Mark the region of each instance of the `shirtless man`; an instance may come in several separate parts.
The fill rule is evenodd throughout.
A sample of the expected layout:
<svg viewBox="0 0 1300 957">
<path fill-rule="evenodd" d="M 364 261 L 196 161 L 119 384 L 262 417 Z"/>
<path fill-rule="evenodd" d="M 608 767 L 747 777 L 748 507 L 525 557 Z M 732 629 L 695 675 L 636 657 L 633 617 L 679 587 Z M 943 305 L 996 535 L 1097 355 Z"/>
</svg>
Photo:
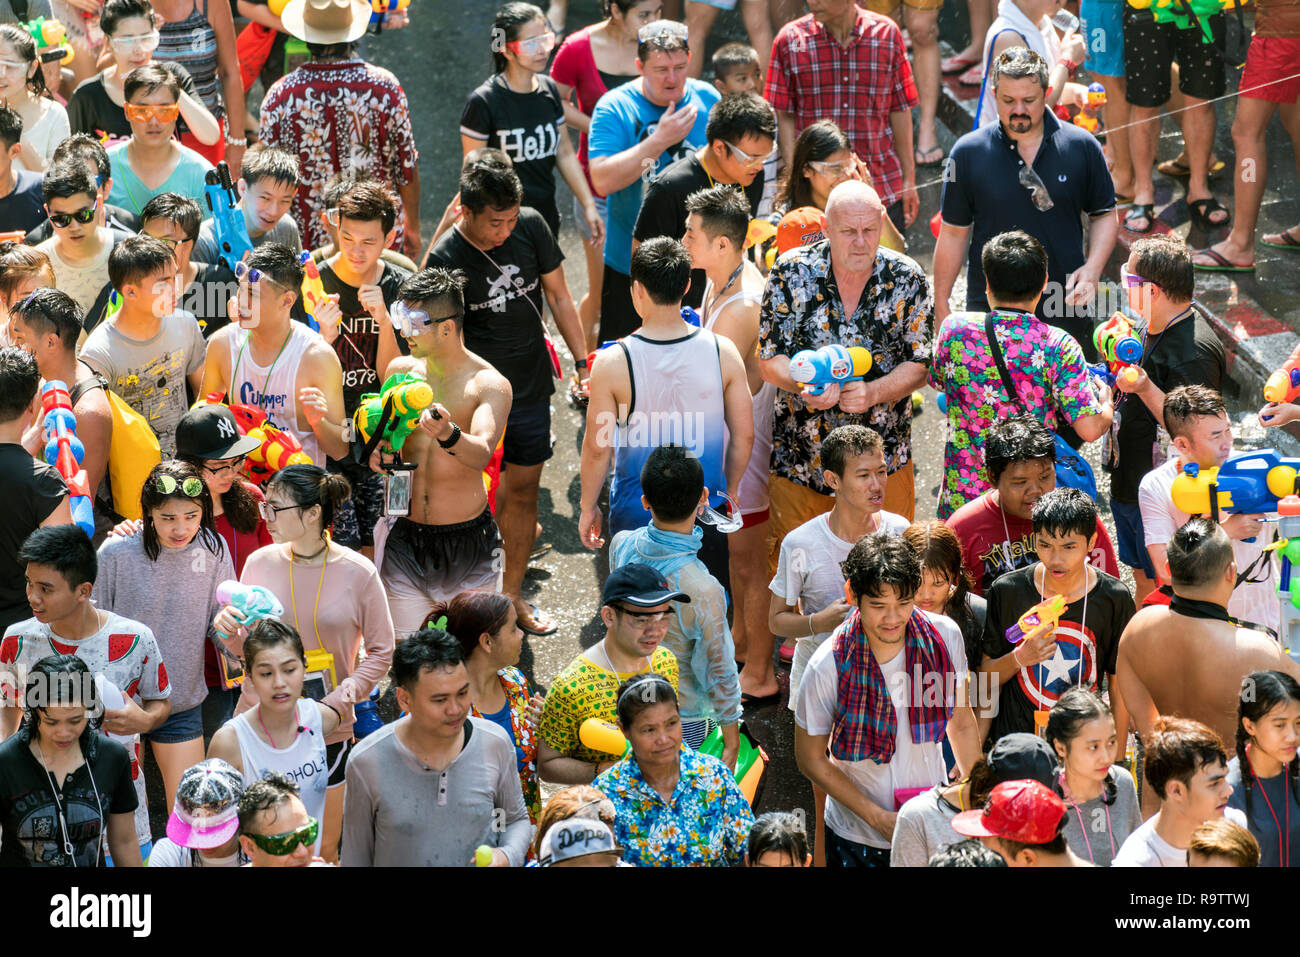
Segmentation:
<svg viewBox="0 0 1300 957">
<path fill-rule="evenodd" d="M 1174 596 L 1169 606 L 1149 606 L 1134 615 L 1120 640 L 1116 677 L 1138 732 L 1147 741 L 1159 715 L 1177 715 L 1203 722 L 1227 742 L 1236 740 L 1237 716 L 1242 679 L 1255 670 L 1280 670 L 1300 680 L 1300 666 L 1265 632 L 1238 626 L 1231 621 L 1225 608 L 1234 588 L 1237 572 L 1230 538 L 1219 525 L 1199 516 L 1177 529 L 1168 545 L 1167 555 Z"/>
<path fill-rule="evenodd" d="M 465 278 L 461 271 L 432 266 L 405 280 L 389 313 L 396 330 L 407 339 L 410 355 L 392 360 L 383 377 L 407 371 L 427 378 L 437 401 L 419 418 L 419 427 L 408 436 L 401 451 L 404 462 L 414 466 L 409 516 L 397 518 L 385 541 L 380 571 L 398 638 L 418 630 L 433 602 L 475 587 L 501 590 L 504 561 L 503 541 L 487 502 L 483 473 L 501 440 L 512 403 L 511 383 L 490 364 L 465 348 L 463 335 Z M 379 452 L 377 448 L 370 466 L 379 471 Z"/>
<path fill-rule="evenodd" d="M 245 404 L 262 409 L 271 424 L 295 436 L 312 462 L 324 467 L 325 455 L 341 459 L 351 449 L 343 434 L 344 410 L 341 363 L 331 346 L 303 323 L 293 321 L 289 315 L 302 287 L 302 268 L 292 250 L 271 241 L 250 252 L 235 297 L 227 301 L 231 323 L 214 334 L 208 343 L 201 394 L 222 393 L 228 402 Z M 337 325 L 339 315 L 338 297 L 332 297 L 317 313 L 322 328 Z"/>
<path fill-rule="evenodd" d="M 687 200 L 686 230 L 682 242 L 691 257 L 693 268 L 705 270 L 707 280 L 701 305 L 701 326 L 731 340 L 741 355 L 753 404 L 754 441 L 748 464 L 735 495 L 745 524 L 728 538 L 732 595 L 735 606 L 732 634 L 738 660 L 745 665 L 740 677 L 743 700 L 749 703 L 777 699 L 780 690 L 771 662 L 773 638 L 767 622 L 768 603 L 766 541 L 769 528 L 768 485 L 776 386 L 763 381 L 757 355 L 760 309 L 766 278 L 743 254 L 750 217 L 748 203 L 740 190 L 722 184 L 694 193 Z"/>
</svg>

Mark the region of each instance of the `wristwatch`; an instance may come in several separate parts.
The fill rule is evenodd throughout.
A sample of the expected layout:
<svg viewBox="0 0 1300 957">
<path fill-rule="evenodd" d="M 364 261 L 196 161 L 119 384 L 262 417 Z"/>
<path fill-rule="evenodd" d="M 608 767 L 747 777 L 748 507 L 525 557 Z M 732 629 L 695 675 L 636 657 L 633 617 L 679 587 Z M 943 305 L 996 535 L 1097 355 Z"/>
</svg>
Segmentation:
<svg viewBox="0 0 1300 957">
<path fill-rule="evenodd" d="M 458 425 L 454 423 L 452 425 L 452 434 L 447 440 L 437 439 L 439 446 L 444 449 L 449 449 L 459 441 L 463 432 Z"/>
<path fill-rule="evenodd" d="M 585 370 L 588 369 L 588 360 L 585 358 L 579 358 L 574 361 L 575 369 Z"/>
</svg>

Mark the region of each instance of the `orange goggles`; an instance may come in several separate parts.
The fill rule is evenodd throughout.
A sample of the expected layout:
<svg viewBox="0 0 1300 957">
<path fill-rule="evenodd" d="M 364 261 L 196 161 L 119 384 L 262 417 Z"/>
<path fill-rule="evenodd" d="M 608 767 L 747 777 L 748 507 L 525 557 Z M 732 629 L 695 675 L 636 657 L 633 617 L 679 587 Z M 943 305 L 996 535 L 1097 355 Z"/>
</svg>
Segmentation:
<svg viewBox="0 0 1300 957">
<path fill-rule="evenodd" d="M 159 105 L 144 105 L 127 103 L 124 107 L 125 113 L 129 120 L 137 122 L 146 122 L 152 119 L 162 123 L 175 121 L 179 114 L 179 104 Z"/>
</svg>

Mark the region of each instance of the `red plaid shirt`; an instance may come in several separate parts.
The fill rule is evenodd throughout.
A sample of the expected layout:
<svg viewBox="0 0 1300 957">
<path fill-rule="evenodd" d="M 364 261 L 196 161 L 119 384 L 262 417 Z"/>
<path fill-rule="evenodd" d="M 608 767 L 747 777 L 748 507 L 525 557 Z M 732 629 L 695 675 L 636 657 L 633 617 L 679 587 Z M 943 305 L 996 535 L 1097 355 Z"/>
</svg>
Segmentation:
<svg viewBox="0 0 1300 957">
<path fill-rule="evenodd" d="M 859 8 L 847 48 L 841 47 L 824 25 L 809 14 L 785 25 L 774 42 L 764 95 L 775 110 L 794 114 L 797 131 L 821 119 L 832 119 L 847 135 L 856 153 L 864 160 L 875 182 L 875 187 L 887 207 L 901 198 L 903 189 L 902 166 L 895 150 L 889 114 L 917 107 L 919 99 L 899 27 L 891 19 Z"/>
</svg>

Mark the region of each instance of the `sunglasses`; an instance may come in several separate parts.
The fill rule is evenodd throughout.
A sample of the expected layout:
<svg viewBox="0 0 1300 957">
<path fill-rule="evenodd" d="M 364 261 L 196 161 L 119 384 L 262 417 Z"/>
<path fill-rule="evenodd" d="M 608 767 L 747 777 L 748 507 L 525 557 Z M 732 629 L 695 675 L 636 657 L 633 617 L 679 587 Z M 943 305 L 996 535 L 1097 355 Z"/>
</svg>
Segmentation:
<svg viewBox="0 0 1300 957">
<path fill-rule="evenodd" d="M 724 140 L 725 145 L 746 170 L 753 170 L 761 168 L 771 156 L 775 155 L 775 150 L 771 150 L 766 154 L 761 156 L 749 154 L 733 144 Z"/>
<path fill-rule="evenodd" d="M 245 463 L 247 456 L 242 455 L 230 460 L 227 464 L 214 467 L 204 464 L 203 470 L 214 476 L 219 476 L 228 473 L 235 476 Z"/>
<path fill-rule="evenodd" d="M 637 37 L 638 43 L 651 43 L 668 39 L 679 39 L 684 42 L 688 41 L 689 31 L 685 24 L 671 20 L 657 20 L 638 29 Z"/>
<path fill-rule="evenodd" d="M 245 834 L 255 845 L 265 853 L 279 857 L 289 855 L 301 844 L 310 848 L 316 841 L 319 830 L 319 821 L 315 818 L 310 816 L 308 824 L 292 831 L 271 835 Z"/>
<path fill-rule="evenodd" d="M 84 225 L 93 222 L 98 209 L 98 199 L 94 204 L 71 213 L 52 212 L 47 210 L 48 217 L 52 225 L 57 228 L 66 228 L 73 222 Z"/>
<path fill-rule="evenodd" d="M 506 47 L 519 56 L 534 56 L 551 50 L 555 47 L 556 37 L 554 32 L 549 31 L 526 40 L 507 41 Z"/>
<path fill-rule="evenodd" d="M 139 122 L 148 122 L 151 118 L 161 123 L 174 122 L 178 117 L 180 108 L 178 103 L 163 105 L 150 105 L 126 103 L 124 109 L 128 120 Z"/>
<path fill-rule="evenodd" d="M 268 522 L 272 522 L 276 520 L 280 511 L 309 507 L 300 505 L 276 506 L 267 501 L 263 500 L 258 503 L 258 510 L 261 517 Z"/>
<path fill-rule="evenodd" d="M 156 49 L 160 41 L 160 34 L 157 30 L 143 35 L 116 37 L 109 38 L 109 42 L 113 49 L 120 53 L 126 53 L 139 48 L 144 48 L 150 51 Z"/>
<path fill-rule="evenodd" d="M 248 266 L 246 262 L 240 261 L 235 264 L 234 273 L 238 281 L 254 287 L 263 281 L 280 289 L 288 289 L 257 268 Z"/>
<path fill-rule="evenodd" d="M 1031 167 L 1027 165 L 1021 165 L 1018 175 L 1019 185 L 1030 190 L 1032 200 L 1037 210 L 1045 212 L 1055 207 L 1046 186 Z"/>
<path fill-rule="evenodd" d="M 157 477 L 155 481 L 155 487 L 158 492 L 164 495 L 173 495 L 179 488 L 184 495 L 193 498 L 201 495 L 204 489 L 204 485 L 200 478 L 192 476 L 185 478 L 180 484 L 173 476 L 164 474 Z"/>
<path fill-rule="evenodd" d="M 1153 282 L 1135 273 L 1131 273 L 1125 267 L 1121 267 L 1121 277 L 1126 288 L 1137 288 L 1145 284 L 1150 284 L 1159 288 L 1159 284 Z"/>
<path fill-rule="evenodd" d="M 390 320 L 395 330 L 406 338 L 412 338 L 421 334 L 440 322 L 462 318 L 465 313 L 459 312 L 440 317 L 430 317 L 427 311 L 410 307 L 399 299 L 389 310 Z"/>
</svg>

